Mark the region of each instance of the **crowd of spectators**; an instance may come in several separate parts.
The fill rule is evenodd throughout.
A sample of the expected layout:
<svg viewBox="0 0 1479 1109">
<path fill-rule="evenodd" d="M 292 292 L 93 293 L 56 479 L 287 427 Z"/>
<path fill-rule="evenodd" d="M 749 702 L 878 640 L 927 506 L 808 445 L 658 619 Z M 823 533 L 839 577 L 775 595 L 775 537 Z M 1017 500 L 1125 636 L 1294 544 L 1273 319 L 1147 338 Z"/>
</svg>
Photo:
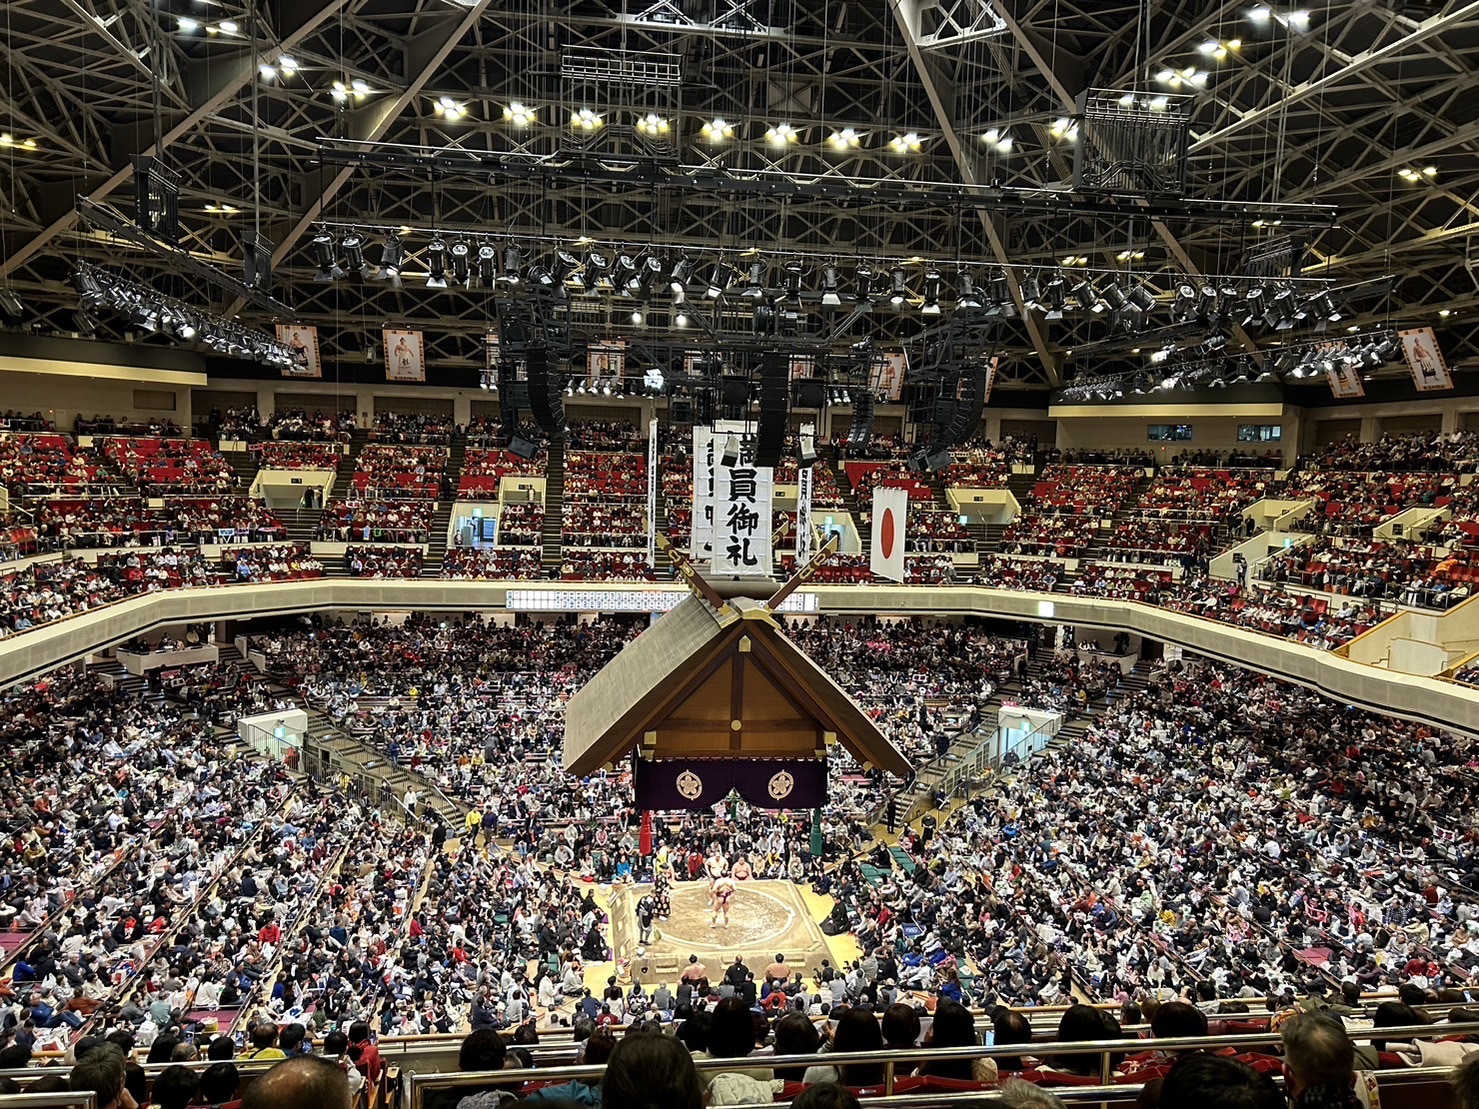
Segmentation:
<svg viewBox="0 0 1479 1109">
<path fill-rule="evenodd" d="M 1065 577 L 1066 568 L 1063 563 L 1047 559 L 1013 557 L 982 552 L 971 578 L 975 584 L 997 588 L 1052 592 Z"/>
<path fill-rule="evenodd" d="M 993 1005 L 1120 1001 L 1166 1036 L 1174 1015 L 1284 1007 L 1341 979 L 1353 989 L 1464 990 L 1479 962 L 1479 929 L 1466 888 L 1474 881 L 1473 740 L 1357 711 L 1271 678 L 1192 659 L 1155 666 L 1143 690 L 1126 690 L 1118 664 L 1062 651 L 1033 666 L 1019 703 L 1068 711 L 1103 710 L 1082 739 L 1049 748 L 885 848 L 834 798 L 820 816 L 815 855 L 809 817 L 751 810 L 659 815 L 655 860 L 639 855 L 630 779 L 624 771 L 573 781 L 559 767 L 564 701 L 646 624 L 643 617 L 505 624 L 416 614 L 403 621 L 285 622 L 249 632 L 271 674 L 356 735 L 475 811 L 457 850 L 444 850 L 436 822 L 391 823 L 334 785 L 313 784 L 216 737 L 208 721 L 279 702 L 266 684 L 232 666 L 181 669 L 165 703 L 105 690 L 83 672 L 65 671 L 0 697 L 8 835 L 0 845 L 4 923 L 24 944 L 5 1001 L 23 1015 L 6 1030 L 44 1048 L 121 1029 L 142 1049 L 218 1025 L 250 1037 L 262 1059 L 306 1035 L 349 1031 L 330 1057 L 364 1058 L 371 1031 L 383 1036 L 521 1027 L 536 1009 L 569 1011 L 589 1024 L 679 1018 L 678 1043 L 718 1058 L 814 1052 L 821 1030 L 834 1052 L 917 1043 L 923 1016 L 935 1047 L 978 1043 L 966 1002 L 985 1006 L 1001 1044 L 1024 1043 L 1023 1060 L 998 1065 L 1049 1085 L 1097 1081 L 1097 1059 L 1036 1059 L 1025 1019 Z M 814 975 L 715 967 L 672 984 L 634 981 L 586 1006 L 583 963 L 609 957 L 600 910 L 582 882 L 639 879 L 661 864 L 679 881 L 698 877 L 714 844 L 761 876 L 805 881 L 837 901 L 833 918 L 858 938 L 858 960 Z M 975 623 L 795 618 L 787 629 L 920 764 L 937 754 L 944 720 L 968 721 L 1000 682 L 1023 672 L 1026 645 Z M 1118 1038 L 1119 1025 L 1080 1004 L 1063 1014 L 1059 1040 Z M 793 1079 L 872 1086 L 871 1070 L 821 1067 Z M 962 1070 L 926 1062 L 920 1074 L 992 1081 L 997 1063 Z M 1139 1081 L 1164 1063 L 1152 1056 L 1115 1062 L 1116 1074 Z M 879 783 L 850 773 L 840 783 L 849 803 Z M 753 1020 L 755 1008 L 786 1017 L 771 1028 Z M 773 1094 L 768 1073 L 741 1100 Z M 619 1072 L 606 1095 L 623 1106 Z M 921 1015 L 914 990 L 936 995 Z"/>
<path fill-rule="evenodd" d="M 286 529 L 276 515 L 260 500 L 243 496 L 229 496 L 165 498 L 161 512 L 166 522 L 166 542 L 187 541 L 202 543 L 270 542 L 285 538 Z"/>
<path fill-rule="evenodd" d="M 1277 470 L 1283 467 L 1283 450 L 1269 449 L 1260 453 L 1250 450 L 1238 449 L 1227 451 L 1203 449 L 1190 449 L 1176 453 L 1170 458 L 1169 465 L 1173 467 L 1191 467 L 1221 469 L 1229 468 L 1271 470 Z"/>
<path fill-rule="evenodd" d="M 1170 569 L 1156 569 L 1140 566 L 1127 566 L 1101 562 L 1084 562 L 1079 565 L 1077 576 L 1069 588 L 1074 595 L 1123 600 L 1139 600 L 1157 604 L 1160 598 L 1174 591 L 1175 575 Z"/>
<path fill-rule="evenodd" d="M 0 431 L 11 432 L 34 432 L 55 431 L 55 423 L 45 416 L 38 410 L 29 415 L 13 409 L 8 409 L 0 417 Z"/>
<path fill-rule="evenodd" d="M 109 415 L 96 415 L 86 419 L 80 412 L 73 418 L 73 436 L 84 436 L 99 437 L 119 435 L 152 438 L 182 436 L 181 430 L 172 418 L 134 420 L 122 419 Z"/>
<path fill-rule="evenodd" d="M 103 440 L 103 456 L 132 481 L 144 496 L 157 497 L 169 494 L 224 493 L 237 488 L 240 480 L 231 465 L 210 441 L 199 439 L 159 438 L 109 438 Z"/>
<path fill-rule="evenodd" d="M 975 541 L 956 513 L 936 508 L 916 508 L 911 505 L 906 524 L 906 550 L 917 552 L 967 553 L 975 550 Z"/>
<path fill-rule="evenodd" d="M 534 459 L 524 459 L 505 450 L 496 448 L 467 448 L 460 477 L 458 492 L 464 496 L 493 496 L 498 493 L 500 480 L 506 475 L 529 476 L 544 476 L 546 467 L 544 456 Z"/>
<path fill-rule="evenodd" d="M 1193 573 L 1168 588 L 1153 583 L 1140 599 L 1174 610 L 1294 640 L 1317 649 L 1334 649 L 1374 626 L 1387 614 L 1373 600 L 1345 598 L 1334 608 L 1322 597 L 1276 586 L 1242 585 Z"/>
<path fill-rule="evenodd" d="M 592 421 L 572 425 L 572 439 L 582 446 L 566 453 L 563 493 L 562 538 L 565 562 L 602 567 L 596 571 L 601 577 L 634 580 L 651 580 L 644 560 L 602 559 L 581 548 L 646 548 L 650 524 L 647 511 L 647 457 L 633 424 Z"/>
<path fill-rule="evenodd" d="M 0 575 L 0 634 L 9 635 L 111 603 L 137 592 L 92 564 L 79 559 L 63 559 L 54 561 L 34 562 Z"/>
<path fill-rule="evenodd" d="M 470 419 L 464 430 L 466 441 L 469 447 L 476 445 L 486 447 L 498 445 L 504 441 L 504 429 L 497 415 L 476 415 Z"/>
<path fill-rule="evenodd" d="M 197 417 L 195 431 L 205 437 L 238 442 L 251 440 L 261 431 L 262 421 L 255 405 L 227 406 L 224 411 L 218 406 L 213 407 L 203 422 Z"/>
<path fill-rule="evenodd" d="M 343 557 L 345 570 L 351 577 L 364 578 L 417 578 L 421 576 L 423 560 L 423 549 L 418 546 L 365 546 L 351 545 L 346 547 Z"/>
<path fill-rule="evenodd" d="M 1440 498 L 1451 496 L 1458 488 L 1457 475 L 1425 472 L 1323 470 L 1307 466 L 1288 479 L 1280 495 L 1286 500 L 1313 500 L 1311 510 L 1295 526 L 1301 530 L 1328 535 L 1370 536 L 1373 527 L 1409 508 L 1438 505 Z"/>
<path fill-rule="evenodd" d="M 1160 469 L 1148 488 L 1136 498 L 1133 510 L 1138 518 L 1186 522 L 1207 522 L 1227 527 L 1238 524 L 1241 510 L 1269 493 L 1274 480 L 1274 471 L 1246 468 L 1168 467 Z"/>
<path fill-rule="evenodd" d="M 0 514 L 0 562 L 11 561 L 40 552 L 40 537 L 34 525 L 27 519 L 13 513 Z"/>
<path fill-rule="evenodd" d="M 380 443 L 448 445 L 457 427 L 450 414 L 378 412 L 369 434 L 370 441 Z"/>
<path fill-rule="evenodd" d="M 617 420 L 570 420 L 568 426 L 567 451 L 594 451 L 641 455 L 645 463 L 646 447 L 646 435 L 636 424 Z"/>
<path fill-rule="evenodd" d="M 316 409 L 310 414 L 302 407 L 277 408 L 263 425 L 273 440 L 347 442 L 357 427 L 357 420 L 353 409 L 346 409 L 335 412 L 326 412 Z"/>
<path fill-rule="evenodd" d="M 87 486 L 99 483 L 100 473 L 114 477 L 91 451 L 75 450 L 64 436 L 56 434 L 12 434 L 0 437 L 0 482 L 16 496 L 36 495 L 72 487 Z"/>
<path fill-rule="evenodd" d="M 977 970 L 976 997 L 1027 1005 L 1065 999 L 1073 993 L 1108 1000 L 1187 997 L 1198 1003 L 1271 998 L 1285 1003 L 1340 978 L 1370 989 L 1415 984 L 1421 992 L 1469 983 L 1478 937 L 1468 902 L 1446 891 L 1472 871 L 1473 842 L 1465 814 L 1474 788 L 1466 765 L 1475 755 L 1473 740 L 1343 707 L 1307 690 L 1250 672 L 1191 660 L 1156 667 L 1145 690 L 1116 697 L 1080 742 L 1048 748 L 1030 768 L 955 811 L 936 836 L 905 834 L 912 867 L 894 868 L 878 886 L 844 872 L 841 893 L 864 950 L 892 952 L 913 933 Z"/>
<path fill-rule="evenodd" d="M 542 564 L 542 554 L 538 549 L 522 548 L 508 549 L 500 547 L 464 547 L 449 549 L 443 559 L 439 575 L 444 580 L 534 580 L 546 577 Z"/>
<path fill-rule="evenodd" d="M 500 546 L 537 546 L 541 541 L 544 519 L 544 505 L 528 502 L 505 503 L 499 511 L 497 529 L 497 541 Z"/>
<path fill-rule="evenodd" d="M 322 577 L 325 565 L 302 544 L 276 544 L 267 546 L 257 546 L 227 549 L 222 555 L 222 565 L 229 579 L 244 582 L 259 582 L 305 580 Z"/>
<path fill-rule="evenodd" d="M 1259 575 L 1267 581 L 1295 584 L 1329 593 L 1398 601 L 1403 604 L 1445 609 L 1466 599 L 1479 570 L 1467 554 L 1454 554 L 1417 544 L 1394 541 L 1320 536 L 1311 542 L 1291 547 L 1263 564 Z"/>
<path fill-rule="evenodd" d="M 351 481 L 358 494 L 369 499 L 435 500 L 445 492 L 450 492 L 450 483 L 446 473 L 449 455 L 447 447 L 370 443 L 361 450 L 355 461 L 355 468 Z"/>
<path fill-rule="evenodd" d="M 1357 436 L 1347 436 L 1325 447 L 1312 457 L 1301 461 L 1305 467 L 1328 471 L 1381 472 L 1479 473 L 1479 431 L 1457 431 L 1452 433 L 1424 432 L 1385 435 L 1373 442 L 1361 442 Z"/>
<path fill-rule="evenodd" d="M 1047 467 L 1029 495 L 1021 516 L 1008 525 L 1001 538 L 1001 552 L 1008 554 L 1040 554 L 1058 557 L 1078 557 L 1096 537 L 1103 522 L 1113 517 L 1134 493 L 1145 473 L 1138 466 L 1065 462 Z"/>
<path fill-rule="evenodd" d="M 331 500 L 323 510 L 318 530 L 319 540 L 346 542 L 350 541 L 412 543 L 428 542 L 431 522 L 435 512 L 435 502 L 422 500 L 384 501 L 368 499 L 363 501 Z"/>
<path fill-rule="evenodd" d="M 336 470 L 342 457 L 339 444 L 307 441 L 284 440 L 252 443 L 251 450 L 259 469 L 300 470 Z"/>
<path fill-rule="evenodd" d="M 646 548 L 648 526 L 645 500 L 618 500 L 607 498 L 566 500 L 562 517 L 562 544 L 568 548 Z"/>
<path fill-rule="evenodd" d="M 809 582 L 813 584 L 870 584 L 885 581 L 872 573 L 869 554 L 832 553 L 816 569 Z M 958 574 L 953 559 L 949 554 L 932 555 L 912 555 L 905 558 L 905 584 L 948 584 L 968 579 L 959 576 L 970 572 L 964 566 Z M 794 554 L 788 552 L 779 555 L 780 576 L 789 577 L 797 569 Z"/>
<path fill-rule="evenodd" d="M 281 539 L 286 531 L 280 520 L 261 501 L 237 495 L 169 497 L 156 509 L 137 497 L 55 498 L 32 502 L 36 529 L 47 547 L 54 549 L 105 548 L 146 544 L 261 542 Z"/>
<path fill-rule="evenodd" d="M 1182 521 L 1132 515 L 1115 526 L 1104 540 L 1104 558 L 1118 561 L 1168 564 L 1175 562 L 1204 562 L 1228 545 L 1228 532 L 1217 523 Z"/>
<path fill-rule="evenodd" d="M 658 580 L 654 568 L 648 565 L 645 551 L 633 548 L 599 550 L 562 547 L 559 577 L 566 581 L 583 581 L 652 582 Z"/>
</svg>

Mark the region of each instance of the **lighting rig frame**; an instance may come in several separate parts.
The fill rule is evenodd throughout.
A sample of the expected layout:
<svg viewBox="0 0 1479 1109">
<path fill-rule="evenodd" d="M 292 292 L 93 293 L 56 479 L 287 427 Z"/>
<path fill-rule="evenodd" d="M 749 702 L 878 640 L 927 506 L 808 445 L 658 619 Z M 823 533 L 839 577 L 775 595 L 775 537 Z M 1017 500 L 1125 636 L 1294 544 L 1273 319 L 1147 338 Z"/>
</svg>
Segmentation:
<svg viewBox="0 0 1479 1109">
<path fill-rule="evenodd" d="M 290 305 L 273 297 L 267 289 L 233 277 L 210 263 L 198 258 L 186 249 L 161 241 L 111 207 L 78 194 L 76 198 L 76 210 L 83 223 L 147 251 L 182 273 L 195 277 L 232 297 L 240 298 L 260 311 L 285 319 L 294 318 L 295 311 Z"/>
<path fill-rule="evenodd" d="M 250 358 L 270 365 L 291 366 L 294 362 L 292 351 L 275 336 L 160 293 L 150 287 L 90 264 L 80 264 L 73 273 L 73 280 L 83 310 L 103 309 L 127 316 L 146 330 L 211 349 L 231 357 Z"/>
</svg>

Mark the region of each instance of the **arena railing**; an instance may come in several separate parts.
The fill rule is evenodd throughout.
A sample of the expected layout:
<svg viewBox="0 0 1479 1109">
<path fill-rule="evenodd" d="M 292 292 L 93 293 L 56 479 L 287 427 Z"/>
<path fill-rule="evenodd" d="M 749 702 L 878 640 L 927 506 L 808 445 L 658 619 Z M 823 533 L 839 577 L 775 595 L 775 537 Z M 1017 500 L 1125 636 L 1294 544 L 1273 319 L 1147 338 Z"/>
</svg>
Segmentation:
<svg viewBox="0 0 1479 1109">
<path fill-rule="evenodd" d="M 1093 1101 L 1133 1101 L 1143 1086 L 1131 1083 L 1113 1084 L 1114 1057 L 1149 1052 L 1200 1051 L 1282 1045 L 1280 1033 L 1254 1033 L 1241 1035 L 1037 1043 L 949 1048 L 917 1048 L 863 1052 L 840 1052 L 790 1056 L 755 1056 L 721 1059 L 705 1058 L 693 1060 L 700 1074 L 740 1070 L 803 1070 L 810 1066 L 883 1065 L 882 1094 L 892 1096 L 901 1065 L 982 1059 L 1098 1055 L 1099 1087 L 1053 1087 L 1052 1093 Z M 411 1074 L 403 1079 L 408 1096 L 405 1109 L 424 1109 L 425 1091 L 507 1082 L 511 1088 L 526 1082 L 552 1083 L 601 1077 L 606 1067 L 585 1064 L 528 1070 Z M 1349 1029 L 1348 1034 L 1355 1043 L 1376 1039 L 1398 1043 L 1434 1035 L 1435 1025 L 1421 1025 L 1386 1028 Z M 1404 1077 L 1408 1080 L 1442 1078 L 1451 1072 L 1451 1067 L 1411 1068 L 1378 1071 L 1379 1081 Z M 1444 1036 L 1479 1034 L 1479 1022 L 1441 1026 Z M 976 1091 L 940 1097 L 943 1104 L 967 1104 L 984 1096 Z M 898 1104 L 918 1104 L 919 1092 L 912 1092 Z"/>
<path fill-rule="evenodd" d="M 808 589 L 817 596 L 819 610 L 831 615 L 867 612 L 909 615 L 976 615 L 1071 624 L 1081 629 L 1126 630 L 1217 660 L 1274 675 L 1371 711 L 1479 734 L 1479 693 L 1436 678 L 1397 673 L 1310 647 L 1282 637 L 1138 602 L 976 586 L 899 586 L 885 584 L 862 587 L 814 585 Z M 326 578 L 308 580 L 176 589 L 129 597 L 0 639 L 0 688 L 154 628 L 182 622 L 294 614 L 331 608 L 362 609 L 412 608 L 429 611 L 467 611 L 505 608 L 508 590 L 570 590 L 570 583 Z M 682 591 L 681 587 L 664 583 L 602 582 L 602 593 Z"/>
<path fill-rule="evenodd" d="M 97 1109 L 95 1094 L 91 1091 L 65 1091 L 51 1094 L 34 1094 L 0 1095 L 0 1109 Z M 373 1086 L 367 1081 L 356 1098 L 351 1100 L 351 1109 L 374 1109 L 391 1104 L 391 1068 L 388 1064 L 378 1083 Z M 73 1068 L 70 1064 L 0 1070 L 0 1079 L 10 1079 L 22 1084 L 48 1076 L 69 1077 Z M 163 1072 L 174 1067 L 182 1067 L 200 1074 L 213 1065 L 217 1060 L 203 1058 L 189 1061 L 147 1062 L 140 1064 L 149 1085 Z M 262 1076 L 281 1060 L 256 1060 L 237 1058 L 229 1061 L 236 1067 L 240 1083 L 235 1101 L 239 1101 L 241 1090 L 253 1080 Z"/>
<path fill-rule="evenodd" d="M 96 1094 L 92 1091 L 60 1091 L 51 1093 L 0 1095 L 0 1109 L 65 1109 L 97 1109 Z M 47 1072 L 33 1070 L 27 1073 L 26 1078 L 32 1080 Z M 19 1072 L 3 1072 L 13 1076 Z"/>
</svg>

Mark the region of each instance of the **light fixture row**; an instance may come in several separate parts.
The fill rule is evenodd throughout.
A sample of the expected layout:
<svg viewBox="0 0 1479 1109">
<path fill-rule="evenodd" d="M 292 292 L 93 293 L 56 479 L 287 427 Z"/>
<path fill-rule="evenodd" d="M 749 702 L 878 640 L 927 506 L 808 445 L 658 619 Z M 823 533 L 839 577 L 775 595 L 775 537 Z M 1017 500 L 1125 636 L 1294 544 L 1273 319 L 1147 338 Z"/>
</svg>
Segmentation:
<svg viewBox="0 0 1479 1109">
<path fill-rule="evenodd" d="M 916 310 L 925 316 L 941 314 L 945 304 L 1006 319 L 1018 314 L 1006 269 L 915 258 L 907 260 L 765 258 L 752 251 L 729 254 L 691 253 L 682 247 L 621 247 L 581 241 L 560 246 L 432 231 L 419 252 L 427 289 L 502 287 L 557 299 L 600 294 L 629 302 L 633 325 L 644 324 L 644 305 L 671 297 L 675 323 L 689 302 L 747 298 L 799 307 Z M 1088 255 L 1068 255 L 1055 267 L 1015 267 L 1022 304 L 1050 321 L 1081 313 L 1103 318 L 1113 330 L 1137 333 L 1160 311 L 1177 324 L 1197 323 L 1285 331 L 1303 325 L 1324 329 L 1343 317 L 1341 298 L 1328 284 L 1242 277 L 1177 278 L 1168 297 L 1154 288 L 1151 276 L 1117 270 L 1087 271 Z M 371 232 L 322 226 L 309 244 L 318 282 L 332 282 L 357 272 L 363 279 L 401 285 L 409 252 L 403 231 L 384 234 L 378 266 L 370 261 Z M 1129 249 L 1118 254 L 1121 262 L 1142 260 L 1145 252 Z"/>
<path fill-rule="evenodd" d="M 114 312 L 126 318 L 131 325 L 146 332 L 163 334 L 182 341 L 191 342 L 231 357 L 251 359 L 269 365 L 286 366 L 294 363 L 292 351 L 276 337 L 238 322 L 186 304 L 146 286 L 93 266 L 81 265 L 74 274 L 73 281 L 83 313 L 96 309 Z"/>
<path fill-rule="evenodd" d="M 1063 390 L 1063 399 L 1084 401 L 1117 399 L 1127 394 L 1144 395 L 1157 392 L 1201 388 L 1220 388 L 1236 384 L 1309 379 L 1343 369 L 1371 370 L 1403 360 L 1402 347 L 1394 332 L 1380 331 L 1346 338 L 1284 347 L 1272 353 L 1261 371 L 1247 354 L 1227 352 L 1228 338 L 1217 333 L 1195 346 L 1178 350 L 1173 344 L 1150 354 L 1151 368 L 1131 373 L 1081 376 Z"/>
</svg>

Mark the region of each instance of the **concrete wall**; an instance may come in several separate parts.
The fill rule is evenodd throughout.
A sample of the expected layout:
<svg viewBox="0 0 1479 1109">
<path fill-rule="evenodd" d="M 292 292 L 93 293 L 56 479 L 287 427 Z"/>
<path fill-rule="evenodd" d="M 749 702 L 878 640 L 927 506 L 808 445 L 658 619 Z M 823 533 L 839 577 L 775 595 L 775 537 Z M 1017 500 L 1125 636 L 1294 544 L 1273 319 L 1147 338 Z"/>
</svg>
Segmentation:
<svg viewBox="0 0 1479 1109">
<path fill-rule="evenodd" d="M 1152 450 L 1161 462 L 1187 450 L 1282 450 L 1287 458 L 1291 458 L 1299 435 L 1299 416 L 1287 413 L 1281 416 L 1193 415 L 1150 415 L 1125 418 L 1111 415 L 1112 409 L 1096 409 L 1092 415 L 1065 417 L 1058 420 L 1058 447 L 1064 450 L 1136 448 Z M 1283 429 L 1280 442 L 1260 443 L 1240 443 L 1237 438 L 1239 426 L 1245 424 L 1277 424 Z M 1188 424 L 1192 429 L 1192 440 L 1179 442 L 1150 442 L 1147 435 L 1149 424 Z"/>
<path fill-rule="evenodd" d="M 39 411 L 60 430 L 70 432 L 77 416 L 109 415 L 130 421 L 171 420 L 184 429 L 191 424 L 191 388 L 187 385 L 105 376 L 60 375 L 41 372 L 6 372 L 7 367 L 0 363 L 0 410 L 15 409 L 27 415 Z"/>
</svg>

